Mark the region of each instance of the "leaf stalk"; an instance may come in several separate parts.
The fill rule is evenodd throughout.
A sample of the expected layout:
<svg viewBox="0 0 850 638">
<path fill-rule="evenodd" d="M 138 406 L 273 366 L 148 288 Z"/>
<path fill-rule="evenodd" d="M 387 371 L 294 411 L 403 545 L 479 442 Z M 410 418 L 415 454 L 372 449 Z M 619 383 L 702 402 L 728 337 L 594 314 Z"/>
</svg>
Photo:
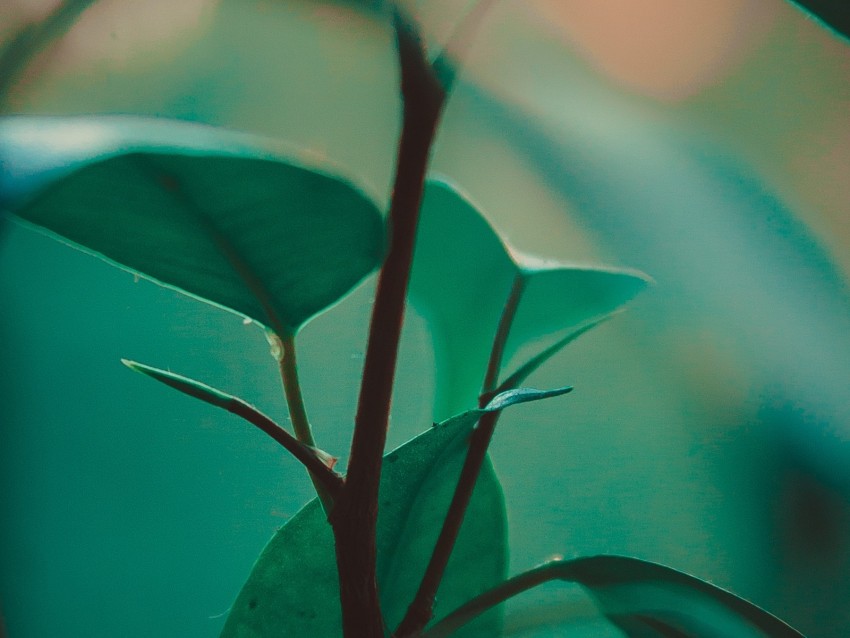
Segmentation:
<svg viewBox="0 0 850 638">
<path fill-rule="evenodd" d="M 306 411 L 299 378 L 295 341 L 294 335 L 289 334 L 282 338 L 272 334 L 271 338 L 278 340 L 280 349 L 280 354 L 278 358 L 280 373 L 293 430 L 298 441 L 310 447 L 316 446 L 310 423 Z M 333 499 L 319 478 L 311 473 L 310 477 L 325 513 L 329 515 L 333 504 Z"/>
</svg>

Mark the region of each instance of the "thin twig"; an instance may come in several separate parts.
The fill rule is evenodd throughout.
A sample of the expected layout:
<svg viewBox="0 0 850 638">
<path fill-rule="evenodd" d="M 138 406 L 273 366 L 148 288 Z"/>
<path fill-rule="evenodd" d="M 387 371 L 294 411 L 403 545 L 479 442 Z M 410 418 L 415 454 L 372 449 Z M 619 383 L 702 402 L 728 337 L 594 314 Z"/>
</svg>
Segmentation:
<svg viewBox="0 0 850 638">
<path fill-rule="evenodd" d="M 488 412 L 483 415 L 470 438 L 469 449 L 450 505 L 430 560 L 422 579 L 420 586 L 402 621 L 393 635 L 399 638 L 414 636 L 423 629 L 432 618 L 434 604 L 437 592 L 456 541 L 490 442 L 500 412 Z"/>
<path fill-rule="evenodd" d="M 276 441 L 306 467 L 332 498 L 337 498 L 344 484 L 342 477 L 329 467 L 326 460 L 329 455 L 299 441 L 270 418 L 243 400 L 208 385 L 187 377 L 132 361 L 122 359 L 122 363 L 133 370 L 150 377 L 183 393 L 225 410 L 242 418 L 255 426 Z"/>
<path fill-rule="evenodd" d="M 268 417 L 240 399 L 234 398 L 231 404 L 226 409 L 230 412 L 243 418 L 257 427 L 279 443 L 307 468 L 311 475 L 327 492 L 331 499 L 337 498 L 344 484 L 342 478 L 327 465 L 325 460 L 310 446 L 303 444 Z"/>
<path fill-rule="evenodd" d="M 68 0 L 59 4 L 55 10 L 42 20 L 25 26 L 5 45 L 0 55 L 0 106 L 5 102 L 11 89 L 32 59 L 52 42 L 63 36 L 79 17 L 96 0 Z"/>
</svg>

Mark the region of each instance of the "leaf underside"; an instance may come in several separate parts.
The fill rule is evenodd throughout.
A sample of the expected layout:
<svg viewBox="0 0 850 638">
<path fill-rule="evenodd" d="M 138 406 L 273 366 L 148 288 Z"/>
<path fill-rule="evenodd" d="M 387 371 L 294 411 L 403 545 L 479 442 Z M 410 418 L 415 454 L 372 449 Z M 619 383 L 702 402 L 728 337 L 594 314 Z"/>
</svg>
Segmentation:
<svg viewBox="0 0 850 638">
<path fill-rule="evenodd" d="M 0 139 L 6 176 L 0 184 L 0 203 L 22 218 L 114 263 L 152 279 L 251 318 L 280 333 L 293 334 L 309 318 L 339 300 L 380 263 L 384 248 L 383 220 L 374 204 L 354 187 L 340 179 L 274 155 L 251 137 L 189 123 L 114 117 L 69 119 L 13 117 L 0 121 Z"/>
</svg>

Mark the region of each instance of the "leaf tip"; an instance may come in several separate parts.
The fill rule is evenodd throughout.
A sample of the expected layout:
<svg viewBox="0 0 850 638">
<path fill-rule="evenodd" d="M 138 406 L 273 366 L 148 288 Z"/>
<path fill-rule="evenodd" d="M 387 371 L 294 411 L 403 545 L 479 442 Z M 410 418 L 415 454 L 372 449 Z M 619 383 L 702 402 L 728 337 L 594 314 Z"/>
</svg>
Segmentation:
<svg viewBox="0 0 850 638">
<path fill-rule="evenodd" d="M 228 409 L 234 400 L 233 396 L 203 383 L 187 377 L 130 360 L 122 358 L 121 362 L 130 369 L 149 377 L 185 394 L 221 408 Z"/>
<path fill-rule="evenodd" d="M 558 396 L 569 393 L 573 390 L 573 386 L 564 386 L 564 387 L 547 390 L 540 390 L 532 388 L 520 388 L 503 391 L 495 395 L 486 405 L 482 410 L 489 412 L 501 410 L 515 404 L 541 400 Z"/>
<path fill-rule="evenodd" d="M 150 368 L 145 365 L 129 359 L 121 358 L 120 361 L 122 364 L 131 370 L 148 376 L 152 376 L 149 372 Z"/>
</svg>

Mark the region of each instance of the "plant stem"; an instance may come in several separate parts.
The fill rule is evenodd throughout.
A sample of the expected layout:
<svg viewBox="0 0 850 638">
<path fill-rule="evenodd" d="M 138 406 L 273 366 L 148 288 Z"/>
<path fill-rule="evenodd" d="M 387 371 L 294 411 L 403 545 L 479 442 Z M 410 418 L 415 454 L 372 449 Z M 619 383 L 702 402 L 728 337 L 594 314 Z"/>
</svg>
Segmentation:
<svg viewBox="0 0 850 638">
<path fill-rule="evenodd" d="M 489 395 L 497 388 L 506 342 L 520 301 L 524 290 L 526 279 L 518 271 L 514 278 L 509 296 L 504 307 L 493 343 L 479 399 L 479 407 L 484 407 L 488 401 Z"/>
<path fill-rule="evenodd" d="M 344 632 L 346 638 L 383 638 L 385 634 L 377 588 L 376 563 L 376 535 L 379 487 L 383 452 L 387 433 L 393 384 L 420 207 L 430 151 L 446 95 L 435 76 L 414 26 L 396 13 L 395 26 L 400 67 L 403 118 L 389 218 L 390 240 L 388 253 L 379 277 L 368 342 L 345 489 L 336 503 L 331 516 L 335 536 Z"/>
<path fill-rule="evenodd" d="M 486 412 L 480 419 L 470 438 L 469 448 L 446 516 L 430 560 L 415 596 L 394 635 L 402 638 L 418 634 L 432 618 L 435 598 L 458 536 L 501 411 Z M 517 272 L 509 296 L 503 309 L 494 339 L 478 407 L 486 405 L 486 398 L 497 385 L 504 349 L 524 288 L 525 279 Z"/>
<path fill-rule="evenodd" d="M 294 336 L 288 335 L 280 339 L 281 353 L 279 360 L 279 366 L 290 417 L 296 438 L 303 443 L 311 446 L 315 446 L 313 434 L 305 409 L 304 402 L 299 380 Z"/>
<path fill-rule="evenodd" d="M 404 618 L 394 633 L 399 638 L 417 635 L 432 618 L 437 589 L 438 589 L 456 541 L 479 474 L 500 412 L 488 412 L 483 415 L 470 438 L 470 446 L 450 505 L 429 563 L 424 574 L 417 593 L 409 607 Z"/>
<path fill-rule="evenodd" d="M 39 22 L 27 25 L 20 30 L 4 47 L 0 53 L 0 104 L 4 103 L 11 89 L 33 57 L 51 42 L 63 35 L 75 23 L 77 19 L 95 0 L 67 0 L 56 7 L 53 12 Z"/>
<path fill-rule="evenodd" d="M 294 335 L 288 334 L 282 338 L 275 336 L 279 341 L 281 352 L 278 358 L 281 377 L 290 418 L 297 440 L 308 446 L 315 447 L 315 441 L 306 411 L 298 373 L 296 350 Z M 326 515 L 330 514 L 334 499 L 317 476 L 311 473 L 310 477 Z"/>
</svg>

